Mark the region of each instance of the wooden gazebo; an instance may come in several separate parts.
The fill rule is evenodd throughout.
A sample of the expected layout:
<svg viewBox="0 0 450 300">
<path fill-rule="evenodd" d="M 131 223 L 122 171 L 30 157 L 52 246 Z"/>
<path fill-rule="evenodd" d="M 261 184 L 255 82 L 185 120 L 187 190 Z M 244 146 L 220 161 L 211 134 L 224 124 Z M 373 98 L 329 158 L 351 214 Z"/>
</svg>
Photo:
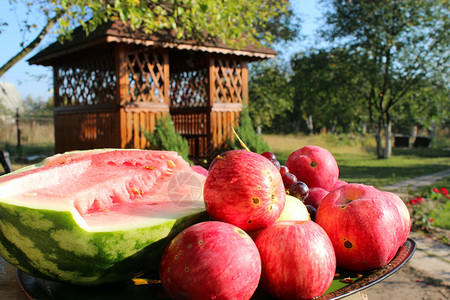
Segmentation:
<svg viewBox="0 0 450 300">
<path fill-rule="evenodd" d="M 196 158 L 207 158 L 214 154 L 232 134 L 231 128 L 236 124 L 242 107 L 248 100 L 248 62 L 275 57 L 276 52 L 267 48 L 257 48 L 250 46 L 237 50 L 220 43 L 207 43 L 199 44 L 192 41 L 181 41 L 174 38 L 169 33 L 149 35 L 138 30 L 133 31 L 119 21 L 104 24 L 88 36 L 79 28 L 75 30 L 72 41 L 63 44 L 54 43 L 29 59 L 29 63 L 53 67 L 54 97 L 55 152 L 59 153 L 70 150 L 110 147 L 144 149 L 150 146 L 144 135 L 144 131 L 154 131 L 156 117 L 170 113 L 176 130 L 189 141 L 190 155 Z"/>
</svg>

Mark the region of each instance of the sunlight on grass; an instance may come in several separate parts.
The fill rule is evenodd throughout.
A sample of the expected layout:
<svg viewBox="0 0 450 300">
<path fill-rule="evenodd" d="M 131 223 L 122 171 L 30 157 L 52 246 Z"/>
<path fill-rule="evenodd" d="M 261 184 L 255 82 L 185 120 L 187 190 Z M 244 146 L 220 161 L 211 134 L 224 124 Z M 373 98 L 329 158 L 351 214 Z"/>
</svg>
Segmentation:
<svg viewBox="0 0 450 300">
<path fill-rule="evenodd" d="M 350 182 L 362 183 L 375 186 L 379 188 L 383 186 L 414 177 L 441 171 L 450 168 L 450 162 L 449 158 L 450 152 L 438 151 L 434 149 L 417 149 L 409 148 L 398 151 L 394 150 L 391 158 L 387 159 L 378 159 L 375 153 L 375 140 L 371 137 L 349 136 L 323 135 L 264 135 L 264 138 L 278 158 L 281 163 L 285 163 L 290 153 L 306 145 L 316 145 L 328 149 L 333 155 L 338 163 L 340 171 L 340 179 Z"/>
</svg>

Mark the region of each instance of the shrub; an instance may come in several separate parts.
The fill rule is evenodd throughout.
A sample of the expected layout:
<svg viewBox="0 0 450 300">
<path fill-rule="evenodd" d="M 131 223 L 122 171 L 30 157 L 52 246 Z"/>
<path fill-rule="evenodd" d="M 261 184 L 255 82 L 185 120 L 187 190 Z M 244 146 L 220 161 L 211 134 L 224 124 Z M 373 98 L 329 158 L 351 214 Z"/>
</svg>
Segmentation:
<svg viewBox="0 0 450 300">
<path fill-rule="evenodd" d="M 176 132 L 173 122 L 169 114 L 166 115 L 166 116 L 158 118 L 153 133 L 151 133 L 144 131 L 144 135 L 150 143 L 149 149 L 156 150 L 161 150 L 176 151 L 180 155 L 187 161 L 190 162 L 189 155 L 189 145 L 186 139 Z"/>
<path fill-rule="evenodd" d="M 244 108 L 240 114 L 239 122 L 239 126 L 234 129 L 240 138 L 250 150 L 257 153 L 261 153 L 266 151 L 270 151 L 270 147 L 268 145 L 264 140 L 262 136 L 259 136 L 256 132 L 254 128 L 247 108 Z M 229 139 L 227 141 L 229 148 L 234 149 L 234 150 L 243 148 L 239 140 L 235 138 L 233 141 Z"/>
</svg>

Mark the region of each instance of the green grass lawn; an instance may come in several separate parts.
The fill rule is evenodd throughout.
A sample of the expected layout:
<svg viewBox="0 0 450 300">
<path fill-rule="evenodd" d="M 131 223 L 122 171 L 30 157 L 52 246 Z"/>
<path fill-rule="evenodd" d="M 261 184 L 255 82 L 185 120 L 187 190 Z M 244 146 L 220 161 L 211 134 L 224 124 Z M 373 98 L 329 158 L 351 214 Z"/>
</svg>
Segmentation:
<svg viewBox="0 0 450 300">
<path fill-rule="evenodd" d="M 392 158 L 386 159 L 377 159 L 375 152 L 375 146 L 373 138 L 324 135 L 305 136 L 301 135 L 264 135 L 265 139 L 282 164 L 285 163 L 290 153 L 306 145 L 316 145 L 328 149 L 336 159 L 340 172 L 340 179 L 350 182 L 369 184 L 381 189 L 385 185 L 444 170 L 450 168 L 450 151 L 440 148 L 393 148 Z M 433 219 L 433 226 L 450 229 L 450 201 L 445 199 L 440 202 L 429 198 L 433 188 L 445 187 L 450 190 L 450 176 L 431 186 L 423 187 L 414 192 L 412 196 L 428 197 L 428 202 L 423 204 L 421 209 L 426 216 Z M 410 199 L 404 199 L 407 203 Z"/>
<path fill-rule="evenodd" d="M 383 186 L 415 177 L 440 171 L 450 168 L 450 151 L 430 148 L 428 149 L 416 149 L 412 148 L 402 149 L 398 149 L 394 148 L 392 157 L 388 159 L 377 159 L 375 152 L 375 147 L 373 138 L 351 137 L 344 137 L 317 135 L 312 136 L 296 135 L 289 135 L 285 136 L 277 135 L 265 135 L 264 138 L 283 165 L 285 163 L 290 153 L 306 145 L 316 145 L 328 149 L 336 159 L 340 172 L 340 179 L 350 182 L 362 183 L 374 186 L 380 188 Z"/>
</svg>

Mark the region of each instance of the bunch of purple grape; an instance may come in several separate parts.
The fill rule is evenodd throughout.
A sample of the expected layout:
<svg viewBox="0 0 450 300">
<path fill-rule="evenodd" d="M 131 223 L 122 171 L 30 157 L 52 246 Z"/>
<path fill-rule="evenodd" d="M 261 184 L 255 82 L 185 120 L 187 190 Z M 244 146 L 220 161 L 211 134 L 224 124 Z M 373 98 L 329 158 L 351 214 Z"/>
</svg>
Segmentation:
<svg viewBox="0 0 450 300">
<path fill-rule="evenodd" d="M 284 165 L 281 165 L 277 158 L 275 154 L 269 151 L 267 151 L 260 154 L 265 157 L 271 161 L 277 168 L 280 172 L 286 191 L 286 193 L 299 199 L 303 202 L 308 197 L 309 193 L 309 187 L 303 182 L 298 180 L 295 174 L 289 172 L 289 168 Z M 306 205 L 307 208 L 310 214 L 311 219 L 314 220 L 316 209 L 310 205 Z"/>
</svg>

